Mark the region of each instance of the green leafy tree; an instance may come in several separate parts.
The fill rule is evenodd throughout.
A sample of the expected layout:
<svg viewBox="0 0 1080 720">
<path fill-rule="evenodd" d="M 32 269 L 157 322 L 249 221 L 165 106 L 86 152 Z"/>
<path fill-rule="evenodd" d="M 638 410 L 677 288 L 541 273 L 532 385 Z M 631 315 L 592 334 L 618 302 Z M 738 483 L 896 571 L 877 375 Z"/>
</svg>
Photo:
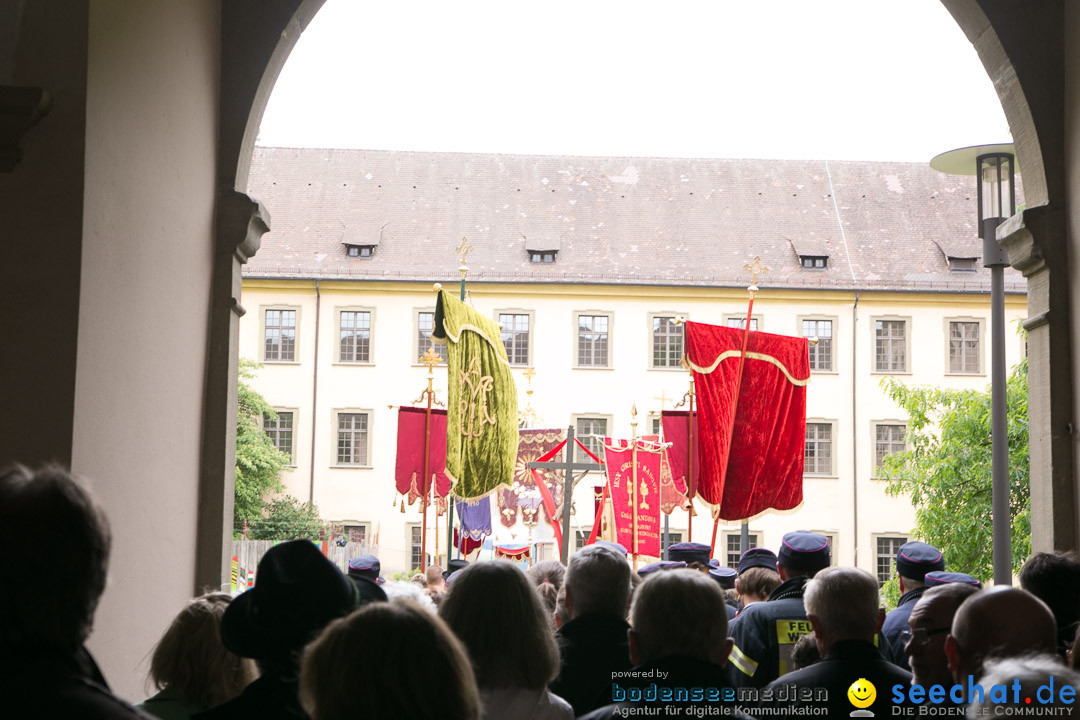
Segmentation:
<svg viewBox="0 0 1080 720">
<path fill-rule="evenodd" d="M 909 450 L 888 456 L 880 473 L 890 495 L 907 495 L 916 510 L 915 534 L 944 552 L 948 570 L 965 572 L 986 582 L 993 577 L 992 552 L 991 391 L 958 390 L 909 386 L 890 378 L 882 383 L 886 393 L 908 413 L 907 440 Z M 1027 362 L 1023 361 L 1013 369 L 1007 380 L 1007 397 L 1012 567 L 1017 573 L 1030 553 L 1030 499 L 1027 404 L 1028 400 Z"/>
<path fill-rule="evenodd" d="M 246 521 L 250 524 L 263 520 L 267 506 L 264 497 L 285 490 L 280 474 L 290 461 L 289 456 L 278 450 L 262 428 L 262 416 L 276 418 L 276 414 L 263 397 L 244 381 L 252 379 L 260 366 L 252 361 L 241 359 L 239 368 L 237 424 L 234 519 L 234 535 L 238 537 Z"/>
<path fill-rule="evenodd" d="M 313 503 L 300 501 L 290 495 L 270 502 L 267 516 L 254 522 L 249 529 L 248 538 L 258 540 L 283 540 L 304 539 L 319 541 L 327 526 L 320 518 L 317 506 Z"/>
</svg>

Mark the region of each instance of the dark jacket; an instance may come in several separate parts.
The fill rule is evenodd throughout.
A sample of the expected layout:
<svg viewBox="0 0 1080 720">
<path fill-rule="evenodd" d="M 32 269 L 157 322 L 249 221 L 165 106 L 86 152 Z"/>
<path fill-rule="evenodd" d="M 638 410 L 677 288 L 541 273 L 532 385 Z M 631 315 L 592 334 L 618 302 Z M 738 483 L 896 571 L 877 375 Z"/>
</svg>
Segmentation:
<svg viewBox="0 0 1080 720">
<path fill-rule="evenodd" d="M 608 614 L 585 614 L 567 622 L 555 633 L 560 655 L 560 668 L 558 676 L 550 683 L 549 690 L 569 702 L 578 716 L 610 702 L 609 692 L 613 672 L 628 670 L 631 666 L 627 636 L 628 624 L 623 618 Z"/>
<path fill-rule="evenodd" d="M 726 667 L 729 683 L 735 687 L 750 687 L 761 688 L 790 670 L 791 652 L 798 638 L 812 629 L 806 615 L 803 603 L 803 595 L 808 577 L 795 577 L 784 582 L 774 590 L 767 602 L 749 604 L 731 625 L 729 633 L 735 643 Z"/>
<path fill-rule="evenodd" d="M 905 670 L 910 671 L 910 665 L 902 643 L 899 636 L 902 631 L 908 628 L 908 620 L 915 605 L 927 588 L 923 587 L 912 590 L 902 595 L 896 608 L 887 615 L 881 631 L 882 641 L 880 645 L 884 657 Z"/>
<path fill-rule="evenodd" d="M 112 694 L 93 659 L 85 649 L 80 648 L 72 653 L 31 655 L 20 653 L 16 656 L 0 658 L 0 698 L 3 698 L 0 716 L 15 718 L 77 718 L 81 720 L 155 720 Z"/>
<path fill-rule="evenodd" d="M 708 706 L 725 708 L 724 716 L 745 719 L 749 717 L 740 711 L 738 703 L 734 698 L 735 690 L 727 684 L 722 667 L 703 660 L 687 656 L 673 655 L 634 668 L 629 672 L 640 674 L 636 677 L 614 678 L 609 680 L 608 702 L 616 701 L 582 717 L 577 720 L 607 720 L 632 714 L 644 708 L 660 708 L 671 706 L 679 708 Z M 678 700 L 674 694 L 684 689 L 688 694 L 695 689 L 701 689 L 703 697 L 699 700 Z M 672 699 L 666 701 L 661 700 L 663 689 L 671 689 Z M 631 688 L 641 693 L 641 699 L 637 699 L 637 694 L 630 694 Z M 710 691 L 716 699 L 706 699 Z M 675 716 L 687 715 L 681 712 Z"/>
<path fill-rule="evenodd" d="M 309 720 L 299 703 L 297 681 L 292 682 L 269 676 L 263 676 L 250 683 L 238 697 L 193 716 L 191 720 Z"/>
<path fill-rule="evenodd" d="M 824 689 L 829 697 L 823 702 L 806 701 L 795 705 L 816 706 L 824 705 L 829 709 L 826 716 L 831 718 L 847 717 L 857 709 L 849 700 L 848 689 L 860 678 L 868 680 L 874 687 L 877 696 L 872 705 L 866 708 L 879 718 L 890 717 L 892 713 L 893 685 L 903 685 L 905 693 L 910 684 L 912 675 L 883 658 L 878 650 L 872 643 L 861 640 L 842 640 L 834 643 L 821 661 L 810 666 L 787 674 L 767 687 L 777 692 L 783 686 L 793 685 L 797 688 Z"/>
</svg>

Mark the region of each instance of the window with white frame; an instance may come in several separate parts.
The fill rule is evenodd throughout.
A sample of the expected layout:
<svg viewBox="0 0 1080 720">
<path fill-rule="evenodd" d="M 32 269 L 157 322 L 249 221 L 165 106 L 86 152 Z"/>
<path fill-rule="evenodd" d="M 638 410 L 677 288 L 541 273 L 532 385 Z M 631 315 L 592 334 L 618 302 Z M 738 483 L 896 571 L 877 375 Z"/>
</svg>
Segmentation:
<svg viewBox="0 0 1080 720">
<path fill-rule="evenodd" d="M 435 314 L 434 310 L 421 310 L 416 313 L 417 343 L 414 354 L 417 359 L 421 356 L 431 347 L 440 358 L 443 364 L 447 361 L 447 347 L 445 343 L 433 343 L 432 336 Z M 414 363 L 420 361 L 414 359 Z"/>
<path fill-rule="evenodd" d="M 833 321 L 829 319 L 802 319 L 801 324 L 802 337 L 817 339 L 816 342 L 811 342 L 808 349 L 809 355 L 809 366 L 811 371 L 830 372 L 834 371 L 833 356 Z"/>
<path fill-rule="evenodd" d="M 268 362 L 294 362 L 296 358 L 297 315 L 297 309 L 269 308 L 264 311 L 264 332 L 263 361 Z"/>
<path fill-rule="evenodd" d="M 877 319 L 874 326 L 875 352 L 875 372 L 884 373 L 897 372 L 904 373 L 908 372 L 908 321 L 904 319 Z"/>
<path fill-rule="evenodd" d="M 648 432 L 645 434 L 661 436 L 662 434 L 662 416 L 656 413 L 650 413 L 647 419 L 647 426 Z"/>
<path fill-rule="evenodd" d="M 609 346 L 611 326 L 611 316 L 607 314 L 596 314 L 580 313 L 576 315 L 577 327 L 577 364 L 581 367 L 609 367 Z"/>
<path fill-rule="evenodd" d="M 336 464 L 340 466 L 370 466 L 369 452 L 370 446 L 370 411 L 337 411 L 336 416 L 336 437 L 335 452 Z"/>
<path fill-rule="evenodd" d="M 371 346 L 372 314 L 371 310 L 340 310 L 338 317 L 339 332 L 338 337 L 338 362 L 343 363 L 371 363 Z"/>
<path fill-rule="evenodd" d="M 746 318 L 744 314 L 743 316 L 725 316 L 725 322 L 728 327 L 739 329 L 744 329 L 746 326 Z M 750 321 L 750 331 L 758 331 L 760 324 L 760 316 L 751 316 Z"/>
<path fill-rule="evenodd" d="M 263 421 L 263 430 L 277 449 L 290 457 L 289 464 L 295 465 L 293 437 L 294 429 L 294 411 L 275 410 L 276 418 L 264 414 Z"/>
<path fill-rule="evenodd" d="M 575 420 L 575 437 L 597 457 L 603 460 L 603 438 L 609 435 L 608 417 L 588 416 L 578 416 Z M 581 448 L 575 446 L 574 462 L 594 462 Z"/>
<path fill-rule="evenodd" d="M 895 453 L 906 451 L 906 424 L 876 423 L 874 427 L 875 437 L 875 447 L 874 462 L 875 470 L 882 468 L 887 457 Z"/>
<path fill-rule="evenodd" d="M 530 315 L 526 313 L 513 313 L 507 312 L 498 314 L 498 322 L 501 327 L 501 337 L 508 356 L 508 360 L 511 365 L 526 366 L 530 364 Z"/>
<path fill-rule="evenodd" d="M 410 570 L 417 571 L 425 571 L 425 565 L 422 550 L 422 528 L 418 525 L 409 525 L 409 542 Z"/>
<path fill-rule="evenodd" d="M 651 317 L 651 333 L 652 341 L 651 368 L 681 368 L 681 362 L 683 354 L 683 325 L 676 323 L 675 316 L 656 315 Z"/>
<path fill-rule="evenodd" d="M 948 322 L 948 352 L 949 374 L 981 374 L 981 323 L 977 320 L 956 320 Z"/>
<path fill-rule="evenodd" d="M 876 541 L 876 575 L 879 586 L 889 582 L 894 573 L 895 556 L 901 546 L 908 542 L 908 538 L 903 536 L 877 536 Z"/>
<path fill-rule="evenodd" d="M 807 422 L 806 427 L 804 457 L 804 475 L 827 476 L 834 476 L 833 461 L 833 424 L 829 422 Z"/>
<path fill-rule="evenodd" d="M 737 568 L 742 553 L 741 542 L 741 531 L 725 533 L 725 554 L 726 566 L 732 568 Z M 755 548 L 759 546 L 760 536 L 758 532 L 748 532 L 748 548 Z"/>
</svg>

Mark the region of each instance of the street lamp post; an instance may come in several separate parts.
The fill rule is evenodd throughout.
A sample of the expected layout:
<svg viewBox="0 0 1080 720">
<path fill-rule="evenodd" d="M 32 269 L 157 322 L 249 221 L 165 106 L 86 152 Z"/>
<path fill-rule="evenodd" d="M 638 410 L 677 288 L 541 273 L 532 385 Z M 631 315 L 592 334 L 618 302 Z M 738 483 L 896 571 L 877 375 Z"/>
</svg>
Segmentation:
<svg viewBox="0 0 1080 720">
<path fill-rule="evenodd" d="M 929 162 L 932 168 L 949 174 L 976 175 L 978 179 L 978 225 L 983 244 L 983 265 L 991 270 L 991 298 L 992 382 L 991 387 L 993 568 L 995 586 L 1012 584 L 1009 462 L 1007 427 L 1007 399 L 1004 342 L 1004 269 L 1009 263 L 1007 252 L 996 241 L 996 229 L 1001 222 L 1015 213 L 1015 156 L 1012 144 L 999 144 L 961 148 L 938 155 Z"/>
</svg>

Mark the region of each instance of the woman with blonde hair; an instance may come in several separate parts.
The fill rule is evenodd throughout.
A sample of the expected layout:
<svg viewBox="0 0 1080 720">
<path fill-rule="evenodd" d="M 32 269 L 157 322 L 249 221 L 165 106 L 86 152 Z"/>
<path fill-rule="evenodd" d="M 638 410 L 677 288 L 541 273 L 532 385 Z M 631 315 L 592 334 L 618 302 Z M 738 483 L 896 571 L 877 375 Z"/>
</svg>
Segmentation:
<svg viewBox="0 0 1080 720">
<path fill-rule="evenodd" d="M 571 706 L 564 700 L 548 691 L 547 686 L 559 671 L 559 656 L 548 614 L 533 584 L 517 566 L 507 560 L 472 564 L 457 574 L 438 612 L 464 644 L 471 659 L 484 708 L 484 720 L 572 720 L 574 716 Z"/>
<path fill-rule="evenodd" d="M 475 680 L 462 645 L 441 619 L 412 600 L 401 599 L 386 603 L 373 603 L 331 623 L 305 650 L 301 666 L 299 691 L 301 704 L 313 720 L 349 720 L 355 718 L 377 718 L 381 720 L 480 720 L 480 702 Z"/>
<path fill-rule="evenodd" d="M 232 598 L 226 593 L 212 593 L 192 599 L 175 618 L 154 649 L 148 678 L 159 692 L 136 707 L 163 720 L 186 720 L 196 713 L 235 698 L 256 676 L 255 663 L 229 652 L 222 643 L 219 624 Z"/>
</svg>

